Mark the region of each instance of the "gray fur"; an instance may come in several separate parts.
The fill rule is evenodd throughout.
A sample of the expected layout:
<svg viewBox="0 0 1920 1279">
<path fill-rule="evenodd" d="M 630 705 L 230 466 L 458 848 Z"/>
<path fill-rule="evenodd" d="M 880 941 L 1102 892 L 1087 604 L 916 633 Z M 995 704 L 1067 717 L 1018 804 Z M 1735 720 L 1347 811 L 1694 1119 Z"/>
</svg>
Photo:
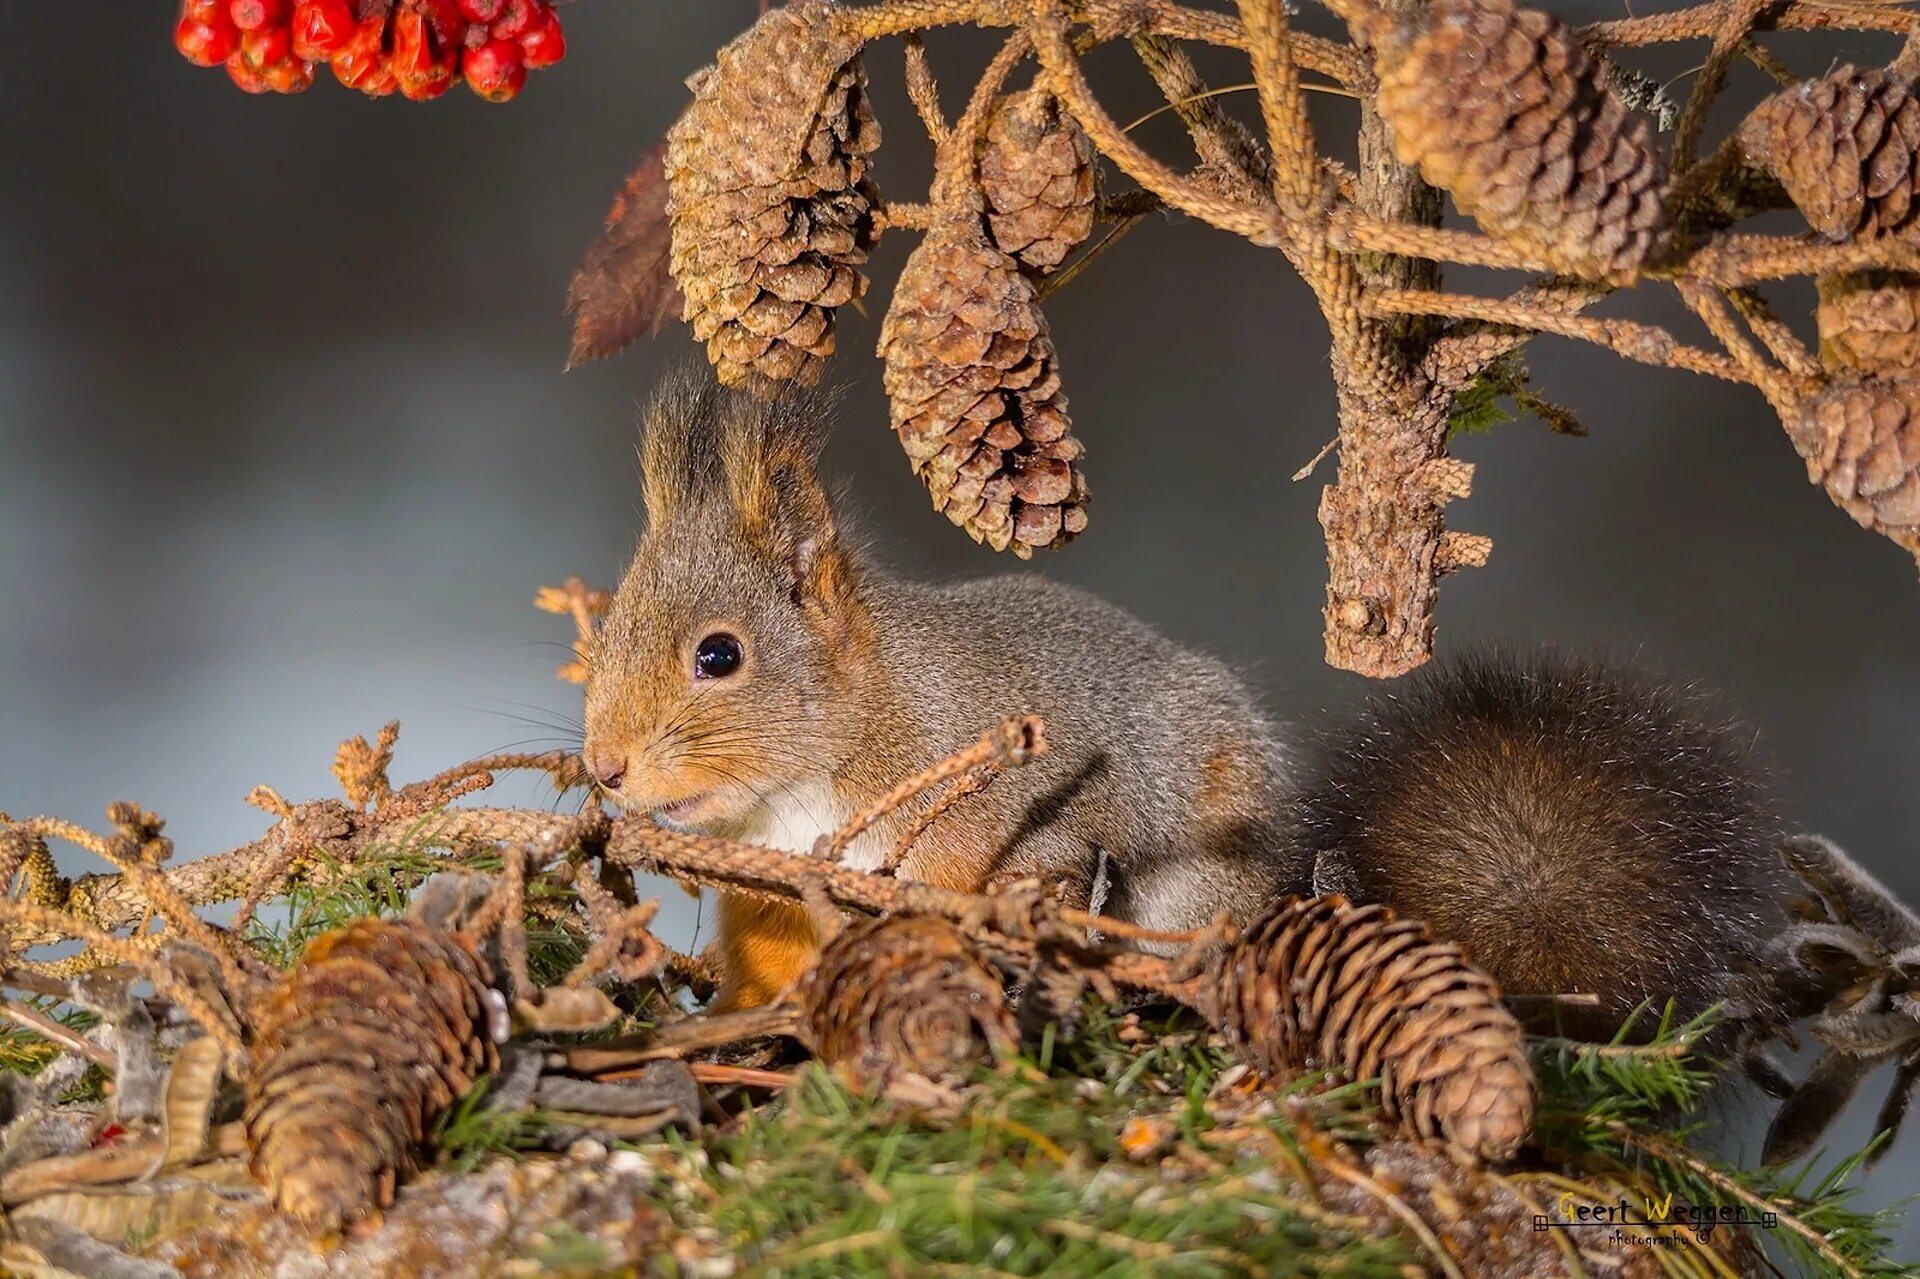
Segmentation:
<svg viewBox="0 0 1920 1279">
<path fill-rule="evenodd" d="M 811 464 L 831 404 L 804 394 L 767 405 L 684 376 L 670 380 L 648 410 L 644 460 L 650 525 L 590 655 L 586 715 L 589 761 L 627 763 L 619 797 L 631 807 L 667 807 L 684 792 L 739 776 L 765 800 L 798 794 L 828 777 L 840 791 L 876 796 L 905 774 L 968 744 L 1003 714 L 1044 716 L 1051 752 L 964 801 L 941 822 L 991 846 L 991 882 L 1037 874 L 1088 899 L 1100 849 L 1110 860 L 1106 913 L 1154 928 L 1194 927 L 1224 908 L 1243 918 L 1283 891 L 1305 888 L 1306 870 L 1283 852 L 1283 751 L 1250 690 L 1221 663 L 1176 644 L 1126 612 L 1082 591 L 1023 574 L 937 585 L 887 575 L 849 543 Z M 691 683 L 691 651 L 712 630 L 737 634 L 748 645 L 748 678 Z M 721 830 L 750 818 L 737 806 L 702 826 Z M 943 867 L 909 862 L 902 872 L 937 878 Z"/>
</svg>

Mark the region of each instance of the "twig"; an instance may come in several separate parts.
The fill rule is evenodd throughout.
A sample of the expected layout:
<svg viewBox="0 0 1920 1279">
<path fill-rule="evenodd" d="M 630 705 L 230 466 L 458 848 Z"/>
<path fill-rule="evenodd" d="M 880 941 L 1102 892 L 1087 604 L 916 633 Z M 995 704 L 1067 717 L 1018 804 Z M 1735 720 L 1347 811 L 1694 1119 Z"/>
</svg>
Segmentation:
<svg viewBox="0 0 1920 1279">
<path fill-rule="evenodd" d="M 1273 172 L 1272 191 L 1281 211 L 1295 221 L 1310 221 L 1324 214 L 1327 204 L 1317 149 L 1301 89 L 1283 0 L 1237 0 L 1267 131 Z"/>
<path fill-rule="evenodd" d="M 1753 289 L 1732 289 L 1726 291 L 1726 298 L 1755 335 L 1790 373 L 1802 379 L 1814 379 L 1821 375 L 1821 367 L 1817 359 L 1784 322 L 1780 321 L 1762 297 Z"/>
<path fill-rule="evenodd" d="M 1471 381 L 1488 363 L 1525 343 L 1527 331 L 1472 320 L 1455 326 L 1432 343 L 1424 362 L 1425 373 L 1440 388 L 1451 395 Z M 1528 284 L 1507 299 L 1511 304 L 1533 310 L 1546 310 L 1570 317 L 1608 295 L 1608 287 L 1554 276 Z"/>
<path fill-rule="evenodd" d="M 1830 246 L 1782 236 L 1723 236 L 1698 246 L 1665 272 L 1674 276 L 1689 276 L 1723 288 L 1736 288 L 1779 278 L 1876 267 L 1897 270 L 1920 269 L 1920 247 L 1892 236 Z"/>
<path fill-rule="evenodd" d="M 1350 252 L 1366 251 L 1429 259 L 1440 262 L 1497 269 L 1543 271 L 1551 269 L 1542 261 L 1518 249 L 1480 234 L 1374 218 L 1356 209 L 1344 207 L 1331 214 L 1329 234 L 1334 247 Z"/>
<path fill-rule="evenodd" d="M 359 813 L 337 801 L 321 800 L 297 806 L 298 820 L 311 841 L 311 856 L 293 867 L 266 894 L 323 878 L 330 863 L 350 866 L 367 844 L 404 837 L 424 847 L 443 848 L 510 842 L 530 844 L 549 856 L 603 838 L 610 819 L 597 808 L 575 815 L 497 808 L 454 808 L 427 821 L 416 815 L 401 818 Z M 10 935 L 6 939 L 15 951 L 78 937 L 79 933 L 62 921 L 109 931 L 135 925 L 151 907 L 132 881 L 117 873 L 84 875 L 73 881 L 36 923 L 0 916 Z M 183 900 L 201 906 L 240 899 L 256 884 L 261 867 L 273 865 L 280 846 L 275 831 L 265 837 L 222 853 L 196 858 L 158 872 Z"/>
<path fill-rule="evenodd" d="M 883 205 L 875 215 L 876 229 L 882 231 L 895 229 L 914 230 L 925 230 L 931 225 L 934 215 L 933 205 L 925 203 L 890 202 Z"/>
<path fill-rule="evenodd" d="M 649 1032 L 595 1043 L 556 1048 L 547 1055 L 550 1062 L 571 1072 L 597 1077 L 635 1067 L 651 1061 L 684 1057 L 695 1052 L 752 1039 L 793 1034 L 798 1026 L 798 1007 L 788 1003 L 777 1003 L 734 1012 L 695 1014 Z"/>
<path fill-rule="evenodd" d="M 1770 14 L 1762 11 L 1755 28 L 1773 30 L 1814 30 L 1887 31 L 1905 34 L 1920 30 L 1920 14 L 1890 5 L 1867 3 L 1847 3 L 1842 0 L 1797 0 Z M 1645 46 L 1714 36 L 1725 10 L 1718 0 L 1685 9 L 1641 17 L 1596 22 L 1578 30 L 1582 42 L 1596 48 Z"/>
<path fill-rule="evenodd" d="M 1691 371 L 1751 386 L 1754 380 L 1729 357 L 1682 344 L 1657 326 L 1622 320 L 1604 320 L 1570 315 L 1513 301 L 1412 290 L 1369 293 L 1362 303 L 1369 312 L 1377 315 L 1418 314 L 1458 317 L 1578 339 L 1600 345 L 1639 362 Z"/>
<path fill-rule="evenodd" d="M 654 899 L 615 912 L 595 923 L 600 933 L 575 968 L 560 981 L 561 986 L 582 986 L 619 960 L 618 975 L 622 980 L 635 981 L 658 973 L 668 962 L 668 950 L 648 929 L 661 904 Z M 589 875 L 576 879 L 576 886 L 582 889 L 593 880 Z M 623 953 L 631 946 L 638 951 L 634 957 L 622 959 Z"/>
<path fill-rule="evenodd" d="M 113 1052 L 73 1031 L 56 1020 L 36 1010 L 9 1000 L 0 999 L 0 1016 L 32 1031 L 68 1050 L 78 1053 L 109 1071 L 118 1070 L 118 1058 Z"/>
<path fill-rule="evenodd" d="M 877 869 L 877 873 L 888 874 L 894 873 L 910 853 L 922 835 L 960 800 L 983 790 L 998 773 L 992 770 L 977 767 L 962 774 L 902 832 L 892 849 Z"/>
<path fill-rule="evenodd" d="M 794 1072 L 786 1072 L 709 1062 L 688 1063 L 688 1070 L 696 1081 L 703 1084 L 734 1084 L 743 1086 L 782 1089 L 790 1085 L 796 1076 Z"/>
<path fill-rule="evenodd" d="M 1278 247 L 1285 239 L 1285 223 L 1276 209 L 1229 200 L 1204 189 L 1157 160 L 1132 141 L 1095 98 L 1081 70 L 1069 36 L 1069 19 L 1060 0 L 1034 0 L 1027 28 L 1051 89 L 1085 130 L 1103 154 L 1132 179 L 1176 209 L 1264 246 Z"/>
<path fill-rule="evenodd" d="M 997 772 L 1009 767 L 1018 767 L 1047 751 L 1043 722 L 1036 716 L 1018 715 L 1006 718 L 970 746 L 905 779 L 854 816 L 840 828 L 816 843 L 813 856 L 836 862 L 853 841 L 879 821 L 924 792 L 952 778 L 981 767 Z"/>
<path fill-rule="evenodd" d="M 1225 48 L 1246 49 L 1246 35 L 1239 21 L 1228 14 L 1179 5 L 1168 0 L 1079 0 L 1074 10 L 1086 22 L 1090 39 L 1096 42 L 1148 33 Z M 1025 4 L 1014 0 L 886 0 L 841 12 L 840 20 L 868 40 L 947 25 L 970 24 L 982 27 L 1010 27 L 1023 22 Z M 1300 33 L 1294 37 L 1294 55 L 1300 66 L 1351 87 L 1368 74 L 1363 56 L 1348 44 Z"/>
<path fill-rule="evenodd" d="M 1026 31 L 1016 31 L 1007 37 L 977 82 L 965 109 L 936 155 L 936 170 L 931 197 L 935 218 L 946 212 L 972 208 L 977 203 L 979 187 L 977 166 L 980 143 L 1001 88 L 1015 66 L 1031 52 L 1031 43 Z"/>
<path fill-rule="evenodd" d="M 1128 134 L 1162 110 L 1175 110 L 1187 129 L 1199 159 L 1231 184 L 1234 197 L 1251 203 L 1264 197 L 1272 182 L 1271 162 L 1248 132 L 1211 101 L 1211 92 L 1182 47 L 1165 36 L 1146 34 L 1133 37 L 1134 51 L 1151 75 L 1167 103 L 1124 127 Z"/>
<path fill-rule="evenodd" d="M 924 39 L 918 32 L 911 32 L 903 39 L 907 92 L 911 103 L 936 148 L 947 140 L 951 127 L 947 122 L 940 106 L 938 86 L 927 57 Z"/>
<path fill-rule="evenodd" d="M 1721 15 L 1716 23 L 1712 46 L 1694 84 L 1677 126 L 1674 143 L 1674 169 L 1682 172 L 1693 164 L 1699 138 L 1712 103 L 1724 85 L 1730 64 L 1738 54 L 1757 18 L 1778 0 L 1720 0 Z"/>
<path fill-rule="evenodd" d="M 1121 220 L 1097 242 L 1064 269 L 1045 279 L 1036 291 L 1038 299 L 1043 301 L 1071 282 L 1143 220 L 1147 213 L 1141 212 L 1129 215 Z"/>
<path fill-rule="evenodd" d="M 0 899 L 0 920 L 48 930 L 62 930 L 62 935 L 80 940 L 89 947 L 137 969 L 152 984 L 156 992 L 176 1004 L 220 1044 L 237 1073 L 246 1058 L 245 1047 L 224 1019 L 196 992 L 147 949 L 126 938 L 118 937 L 68 916 L 53 908 L 23 901 Z"/>
<path fill-rule="evenodd" d="M 1770 362 L 1752 342 L 1729 310 L 1720 292 L 1699 281 L 1681 279 L 1674 284 L 1684 301 L 1728 352 L 1783 419 L 1791 416 L 1799 402 L 1812 387 L 1797 382 L 1782 369 Z"/>
</svg>

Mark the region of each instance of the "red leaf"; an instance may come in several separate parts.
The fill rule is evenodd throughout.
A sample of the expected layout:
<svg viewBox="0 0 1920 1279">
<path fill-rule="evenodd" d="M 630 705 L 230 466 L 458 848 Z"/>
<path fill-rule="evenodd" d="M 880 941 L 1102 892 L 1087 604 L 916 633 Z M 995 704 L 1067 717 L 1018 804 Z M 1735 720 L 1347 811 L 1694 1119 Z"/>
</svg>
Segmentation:
<svg viewBox="0 0 1920 1279">
<path fill-rule="evenodd" d="M 644 333 L 657 334 L 664 325 L 681 317 L 683 299 L 668 270 L 670 235 L 666 212 L 667 188 L 663 167 L 668 144 L 664 137 L 648 151 L 637 168 L 627 177 L 609 212 L 605 229 L 584 254 L 568 289 L 568 311 L 575 316 L 573 343 L 568 368 L 615 353 Z"/>
</svg>

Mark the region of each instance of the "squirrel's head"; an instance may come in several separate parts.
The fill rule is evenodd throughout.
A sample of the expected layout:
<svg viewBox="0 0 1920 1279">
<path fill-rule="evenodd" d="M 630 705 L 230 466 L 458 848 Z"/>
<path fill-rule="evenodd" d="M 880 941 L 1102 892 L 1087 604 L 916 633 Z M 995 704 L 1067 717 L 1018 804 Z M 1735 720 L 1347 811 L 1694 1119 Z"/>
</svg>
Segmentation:
<svg viewBox="0 0 1920 1279">
<path fill-rule="evenodd" d="M 835 760 L 835 722 L 852 688 L 860 649 L 868 643 L 866 613 L 855 594 L 855 572 L 814 465 L 830 403 L 817 394 L 795 393 L 769 403 L 718 388 L 708 377 L 670 378 L 646 410 L 641 455 L 647 528 L 590 650 L 586 688 L 584 760 L 605 793 L 631 811 L 651 810 L 671 824 L 709 827 L 733 822 L 786 789 L 830 773 Z"/>
</svg>

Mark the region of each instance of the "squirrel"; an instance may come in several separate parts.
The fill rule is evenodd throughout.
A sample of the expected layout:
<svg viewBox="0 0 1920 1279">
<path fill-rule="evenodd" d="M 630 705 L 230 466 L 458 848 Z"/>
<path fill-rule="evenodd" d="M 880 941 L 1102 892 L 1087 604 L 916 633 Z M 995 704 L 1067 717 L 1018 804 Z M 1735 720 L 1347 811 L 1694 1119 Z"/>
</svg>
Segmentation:
<svg viewBox="0 0 1920 1279">
<path fill-rule="evenodd" d="M 1647 1001 L 1653 1001 L 1633 1033 L 1651 1032 L 1669 1000 L 1680 1023 L 1720 1003 L 1730 1022 L 1763 1030 L 1789 1016 L 1769 952 L 1785 925 L 1790 873 L 1782 850 L 1789 832 L 1773 794 L 1772 770 L 1755 753 L 1752 733 L 1717 716 L 1699 694 L 1590 658 L 1542 654 L 1519 658 L 1484 653 L 1429 669 L 1399 683 L 1351 722 L 1325 735 L 1300 774 L 1293 838 L 1313 863 L 1312 890 L 1387 905 L 1461 944 L 1535 1027 L 1582 1039 L 1608 1039 Z"/>
<path fill-rule="evenodd" d="M 1285 749 L 1250 689 L 1223 664 L 1173 642 L 1127 612 L 1086 592 L 1023 574 L 931 585 L 887 574 L 848 536 L 816 464 L 830 402 L 817 392 L 791 392 L 767 402 L 685 373 L 668 379 L 645 412 L 641 456 L 647 527 L 588 652 L 583 760 L 600 791 L 629 812 L 648 812 L 662 824 L 804 852 L 913 768 L 970 744 L 995 715 L 1037 713 L 1047 723 L 1050 751 L 962 800 L 921 835 L 897 870 L 901 876 L 972 892 L 1037 877 L 1074 906 L 1167 932 L 1201 927 L 1223 911 L 1243 921 L 1308 875 L 1288 851 Z M 810 967 L 820 944 L 805 908 L 722 893 L 718 906 L 719 1008 L 745 1008 L 774 1000 Z M 844 864 L 872 871 L 932 799 L 923 796 L 868 830 L 845 851 Z"/>
</svg>

